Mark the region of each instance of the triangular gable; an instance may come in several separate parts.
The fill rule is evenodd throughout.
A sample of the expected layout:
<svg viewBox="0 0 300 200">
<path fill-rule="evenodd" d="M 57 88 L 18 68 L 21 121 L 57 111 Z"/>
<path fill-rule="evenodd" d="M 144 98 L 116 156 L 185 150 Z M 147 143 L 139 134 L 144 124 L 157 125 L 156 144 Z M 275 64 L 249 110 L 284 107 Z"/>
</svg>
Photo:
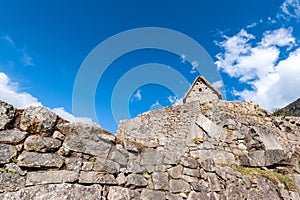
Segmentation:
<svg viewBox="0 0 300 200">
<path fill-rule="evenodd" d="M 220 99 L 222 99 L 222 96 L 220 92 L 214 87 L 202 76 L 198 76 L 194 81 L 193 83 L 186 94 L 183 99 L 183 103 L 187 102 L 186 101 L 186 99 L 192 91 L 194 87 L 197 83 L 199 81 L 203 82 L 206 86 L 212 90 L 218 97 Z"/>
</svg>

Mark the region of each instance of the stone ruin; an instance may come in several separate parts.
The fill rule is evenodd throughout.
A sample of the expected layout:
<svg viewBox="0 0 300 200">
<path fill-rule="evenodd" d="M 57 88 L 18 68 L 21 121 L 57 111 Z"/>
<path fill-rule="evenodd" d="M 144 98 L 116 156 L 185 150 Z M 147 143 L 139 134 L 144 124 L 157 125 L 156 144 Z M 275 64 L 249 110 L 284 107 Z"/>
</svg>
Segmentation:
<svg viewBox="0 0 300 200">
<path fill-rule="evenodd" d="M 31 199 L 42 200 L 72 199 L 89 200 L 125 200 L 129 199 L 154 200 L 184 200 L 243 200 L 279 199 L 290 200 L 299 200 L 300 180 L 300 117 L 275 117 L 254 103 L 230 102 L 221 99 L 208 91 L 212 98 L 205 98 L 193 100 L 187 95 L 185 104 L 168 107 L 144 113 L 133 119 L 121 121 L 116 134 L 112 134 L 95 125 L 88 125 L 77 123 L 71 123 L 42 107 L 29 107 L 23 110 L 17 109 L 4 102 L 0 102 L 0 199 L 7 200 L 27 200 Z"/>
</svg>

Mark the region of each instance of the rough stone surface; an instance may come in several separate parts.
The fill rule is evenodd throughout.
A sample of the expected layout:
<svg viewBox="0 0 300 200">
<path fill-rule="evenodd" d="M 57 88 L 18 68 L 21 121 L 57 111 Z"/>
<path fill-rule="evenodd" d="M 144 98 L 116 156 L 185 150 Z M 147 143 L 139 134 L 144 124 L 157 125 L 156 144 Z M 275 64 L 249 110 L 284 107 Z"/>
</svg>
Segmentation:
<svg viewBox="0 0 300 200">
<path fill-rule="evenodd" d="M 37 168 L 41 167 L 56 168 L 60 168 L 63 164 L 64 162 L 63 157 L 55 154 L 45 153 L 40 153 L 24 151 L 18 158 L 18 165 L 24 167 L 30 167 Z"/>
<path fill-rule="evenodd" d="M 114 176 L 109 174 L 104 174 L 100 172 L 88 172 L 82 171 L 80 172 L 79 183 L 98 183 L 103 184 L 116 185 L 117 183 L 117 182 Z"/>
<path fill-rule="evenodd" d="M 153 185 L 154 183 L 154 189 L 157 190 L 168 190 L 168 173 L 164 172 L 154 172 L 152 175 Z"/>
<path fill-rule="evenodd" d="M 109 190 L 108 196 L 108 200 L 139 200 L 140 198 L 140 193 L 136 191 L 125 188 L 114 186 L 115 187 L 110 187 Z"/>
<path fill-rule="evenodd" d="M 15 147 L 11 145 L 3 144 L 0 143 L 0 164 L 4 164 L 9 162 L 15 155 L 16 157 L 17 151 Z"/>
<path fill-rule="evenodd" d="M 119 171 L 120 169 L 120 165 L 117 163 L 113 161 L 107 159 L 101 158 L 97 158 L 94 164 L 93 170 L 96 171 L 112 173 L 115 173 Z"/>
<path fill-rule="evenodd" d="M 162 164 L 163 156 L 162 152 L 161 151 L 153 150 L 148 150 L 142 153 L 141 154 L 141 165 L 157 165 Z"/>
<path fill-rule="evenodd" d="M 52 134 L 57 121 L 57 115 L 54 113 L 45 108 L 41 107 L 32 107 L 32 106 L 25 109 L 22 114 L 20 122 L 20 128 L 25 131 L 27 131 L 31 133 L 40 133 L 47 136 Z"/>
<path fill-rule="evenodd" d="M 157 199 L 155 200 L 161 199 L 165 199 L 165 195 L 164 192 L 151 190 L 147 189 L 143 189 L 141 193 L 141 199 L 146 200 L 152 200 Z"/>
<path fill-rule="evenodd" d="M 0 194 L 0 198 L 3 200 L 18 200 L 22 199 L 27 200 L 29 199 L 34 200 L 59 200 L 57 199 L 64 200 L 74 199 L 87 200 L 96 200 L 101 199 L 101 191 L 102 187 L 100 185 L 96 185 L 86 186 L 75 184 L 70 184 L 64 183 L 66 184 L 58 184 L 42 185 L 31 187 L 24 188 L 16 192 L 12 193 L 8 193 Z"/>
<path fill-rule="evenodd" d="M 191 188 L 190 189 L 190 185 L 186 182 L 182 180 L 175 180 L 171 179 L 170 182 L 170 192 L 175 193 L 185 192 L 189 192 Z"/>
<path fill-rule="evenodd" d="M 78 173 L 73 171 L 62 170 L 60 171 L 55 171 L 35 172 L 28 172 L 27 175 L 26 182 L 26 186 L 50 184 L 59 183 L 72 183 L 78 180 Z"/>
<path fill-rule="evenodd" d="M 77 136 L 69 135 L 71 136 L 67 136 L 63 144 L 67 149 L 74 151 L 92 155 L 92 156 L 96 156 L 100 157 L 105 158 L 107 157 L 111 147 L 111 145 L 105 142 L 101 141 L 96 141 L 98 142 L 89 139 L 85 139 Z"/>
<path fill-rule="evenodd" d="M 178 165 L 169 169 L 168 170 L 169 175 L 174 179 L 179 179 L 181 176 L 183 172 L 183 167 L 180 165 Z"/>
<path fill-rule="evenodd" d="M 7 104 L 7 103 L 0 100 L 0 130 L 2 130 L 6 128 L 14 119 L 15 114 L 15 110 L 12 105 Z"/>
<path fill-rule="evenodd" d="M 16 191 L 20 189 L 25 186 L 25 177 L 18 175 L 20 174 L 8 173 L 0 173 L 0 192 L 9 192 Z"/>
<path fill-rule="evenodd" d="M 27 138 L 24 143 L 24 149 L 28 151 L 45 152 L 53 151 L 58 149 L 61 145 L 62 143 L 60 140 L 49 137 L 45 137 L 33 135 L 28 137 Z"/>
<path fill-rule="evenodd" d="M 0 142 L 10 144 L 17 144 L 23 140 L 25 139 L 25 138 L 28 134 L 27 132 L 16 130 L 3 130 L 5 131 L 0 131 Z"/>
<path fill-rule="evenodd" d="M 132 174 L 128 176 L 127 177 L 127 181 L 126 185 L 129 186 L 140 187 L 145 186 L 147 185 L 147 181 L 142 175 L 136 174 Z"/>
</svg>

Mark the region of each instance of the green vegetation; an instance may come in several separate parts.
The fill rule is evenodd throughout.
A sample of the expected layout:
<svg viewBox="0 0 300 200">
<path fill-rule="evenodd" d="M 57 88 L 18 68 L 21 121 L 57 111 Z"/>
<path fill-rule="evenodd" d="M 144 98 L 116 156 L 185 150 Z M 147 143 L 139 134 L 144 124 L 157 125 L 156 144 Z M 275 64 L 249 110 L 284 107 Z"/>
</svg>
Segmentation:
<svg viewBox="0 0 300 200">
<path fill-rule="evenodd" d="M 283 114 L 283 110 L 281 109 L 275 109 L 272 113 L 273 116 L 279 116 Z"/>
<path fill-rule="evenodd" d="M 192 141 L 193 143 L 198 144 L 201 142 L 203 142 L 203 139 L 199 138 L 194 138 Z"/>
<path fill-rule="evenodd" d="M 14 163 L 18 163 L 16 162 L 18 161 L 16 156 L 12 158 L 12 162 Z"/>
<path fill-rule="evenodd" d="M 8 174 L 15 174 L 15 172 L 13 171 L 8 170 Z"/>
<path fill-rule="evenodd" d="M 232 166 L 232 168 L 236 171 L 240 172 L 242 175 L 251 176 L 249 177 L 262 176 L 272 180 L 276 182 L 280 182 L 286 185 L 289 189 L 289 190 L 298 192 L 298 189 L 296 184 L 293 180 L 286 176 L 280 173 L 272 171 L 263 170 L 255 168 L 244 167 Z"/>
</svg>

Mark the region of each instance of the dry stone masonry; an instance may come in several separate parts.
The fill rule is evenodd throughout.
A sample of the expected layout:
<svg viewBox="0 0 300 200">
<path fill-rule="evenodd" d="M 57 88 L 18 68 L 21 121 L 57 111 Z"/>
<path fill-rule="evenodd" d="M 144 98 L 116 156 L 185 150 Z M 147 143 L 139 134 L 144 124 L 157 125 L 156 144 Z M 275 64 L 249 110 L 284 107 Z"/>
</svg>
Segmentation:
<svg viewBox="0 0 300 200">
<path fill-rule="evenodd" d="M 290 200 L 299 200 L 300 182 L 300 117 L 277 117 L 259 108 L 258 104 L 237 102 L 229 102 L 218 99 L 203 102 L 193 100 L 184 104 L 144 113 L 133 119 L 121 121 L 116 136 L 96 126 L 68 122 L 43 107 L 29 107 L 23 110 L 16 109 L 4 102 L 0 102 L 0 199 L 7 200 L 27 200 L 31 199 L 42 200 L 72 199 L 101 200 L 139 200 L 180 200 L 184 199 L 191 200 L 258 200 L 265 199 L 275 200 L 279 199 Z"/>
</svg>

